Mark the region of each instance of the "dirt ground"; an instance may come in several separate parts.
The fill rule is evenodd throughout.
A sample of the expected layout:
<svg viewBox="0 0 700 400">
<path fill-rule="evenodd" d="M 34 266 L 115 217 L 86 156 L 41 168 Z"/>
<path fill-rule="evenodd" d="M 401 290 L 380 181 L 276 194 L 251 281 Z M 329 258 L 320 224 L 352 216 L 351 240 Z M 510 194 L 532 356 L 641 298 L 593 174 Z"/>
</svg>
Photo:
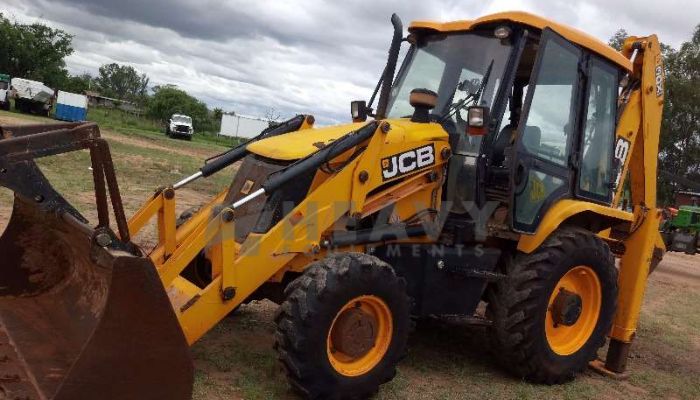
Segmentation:
<svg viewBox="0 0 700 400">
<path fill-rule="evenodd" d="M 649 281 L 638 332 L 629 361 L 630 379 L 618 381 L 587 371 L 571 383 L 555 386 L 532 385 L 512 377 L 495 364 L 484 329 L 440 321 L 419 324 L 409 343 L 409 356 L 400 364 L 396 378 L 381 388 L 377 399 L 639 399 L 700 399 L 700 257 L 669 252 Z M 196 368 L 194 400 L 232 399 L 297 399 L 296 395 L 290 390 L 272 349 L 275 305 L 266 301 L 241 306 L 239 310 L 225 319 L 192 348 Z M 131 215 L 157 186 L 180 179 L 197 168 L 206 157 L 221 151 L 220 147 L 192 148 L 181 142 L 126 135 L 116 131 L 104 130 L 103 134 L 111 144 L 127 214 Z M 42 166 L 51 180 L 80 209 L 87 209 L 92 200 L 92 188 L 65 174 L 66 170 L 88 174 L 87 168 L 76 166 L 85 159 L 65 157 Z M 226 185 L 231 176 L 224 176 L 220 181 L 200 183 L 178 193 L 178 210 L 199 205 Z M 0 233 L 11 213 L 11 196 L 8 190 L 0 190 Z M 0 112 L 0 124 L 24 124 L 27 118 Z M 146 248 L 153 242 L 153 230 L 139 238 Z"/>
<path fill-rule="evenodd" d="M 494 363 L 484 329 L 440 321 L 421 324 L 409 340 L 409 356 L 400 364 L 397 378 L 380 389 L 377 399 L 540 399 L 545 398 L 568 399 L 654 399 L 658 398 L 681 399 L 700 399 L 700 319 L 697 312 L 700 300 L 700 257 L 677 253 L 668 253 L 650 279 L 637 338 L 633 346 L 629 363 L 630 379 L 619 381 L 600 376 L 591 370 L 585 372 L 572 383 L 556 386 L 532 385 L 510 376 Z M 205 400 L 224 399 L 297 399 L 287 386 L 272 350 L 274 326 L 272 319 L 276 305 L 265 301 L 243 306 L 239 311 L 225 320 L 193 347 L 197 371 L 195 399 Z M 606 349 L 601 349 L 600 355 L 604 356 Z"/>
</svg>

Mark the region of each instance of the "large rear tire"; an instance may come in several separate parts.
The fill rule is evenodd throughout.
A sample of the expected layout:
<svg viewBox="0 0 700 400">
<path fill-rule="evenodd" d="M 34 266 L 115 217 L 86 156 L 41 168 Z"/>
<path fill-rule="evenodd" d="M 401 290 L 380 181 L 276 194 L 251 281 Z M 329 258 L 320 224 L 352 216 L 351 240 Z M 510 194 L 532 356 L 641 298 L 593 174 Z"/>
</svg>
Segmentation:
<svg viewBox="0 0 700 400">
<path fill-rule="evenodd" d="M 397 276 L 389 265 L 372 256 L 355 252 L 331 256 L 313 264 L 285 290 L 286 299 L 280 307 L 275 319 L 277 326 L 275 347 L 291 384 L 309 399 L 363 399 L 376 392 L 379 386 L 395 377 L 396 365 L 404 356 L 410 325 L 410 301 L 405 289 L 405 281 Z"/>
<path fill-rule="evenodd" d="M 596 358 L 598 349 L 604 344 L 612 323 L 617 301 L 617 272 L 612 254 L 606 243 L 590 232 L 577 228 L 560 228 L 547 239 L 537 250 L 530 254 L 518 254 L 506 267 L 507 278 L 496 285 L 489 293 L 489 313 L 493 319 L 492 333 L 497 357 L 505 367 L 517 375 L 535 383 L 559 384 L 570 380 Z"/>
</svg>

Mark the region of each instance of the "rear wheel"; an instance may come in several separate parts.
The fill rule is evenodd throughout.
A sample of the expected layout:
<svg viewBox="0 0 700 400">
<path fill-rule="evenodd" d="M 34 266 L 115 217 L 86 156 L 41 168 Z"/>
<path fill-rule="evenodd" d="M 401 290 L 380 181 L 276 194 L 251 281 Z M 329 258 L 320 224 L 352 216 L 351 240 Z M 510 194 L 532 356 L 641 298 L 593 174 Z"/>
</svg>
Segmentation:
<svg viewBox="0 0 700 400">
<path fill-rule="evenodd" d="M 329 257 L 310 266 L 303 275 L 291 283 L 285 292 L 287 298 L 282 304 L 275 319 L 277 326 L 275 347 L 286 370 L 290 383 L 308 398 L 317 399 L 344 399 L 365 398 L 375 392 L 381 384 L 386 383 L 394 377 L 396 365 L 404 355 L 410 325 L 409 310 L 409 300 L 405 290 L 405 282 L 397 276 L 389 265 L 372 256 L 355 253 L 349 253 Z"/>
<path fill-rule="evenodd" d="M 492 329 L 498 357 L 506 367 L 516 374 L 533 382 L 552 384 L 568 381 L 585 368 L 589 362 L 596 358 L 598 349 L 603 345 L 612 323 L 617 301 L 617 272 L 612 255 L 606 243 L 590 232 L 575 228 L 563 228 L 552 234 L 539 249 L 530 254 L 518 254 L 507 268 L 507 278 L 490 291 L 489 312 L 494 321 Z"/>
</svg>

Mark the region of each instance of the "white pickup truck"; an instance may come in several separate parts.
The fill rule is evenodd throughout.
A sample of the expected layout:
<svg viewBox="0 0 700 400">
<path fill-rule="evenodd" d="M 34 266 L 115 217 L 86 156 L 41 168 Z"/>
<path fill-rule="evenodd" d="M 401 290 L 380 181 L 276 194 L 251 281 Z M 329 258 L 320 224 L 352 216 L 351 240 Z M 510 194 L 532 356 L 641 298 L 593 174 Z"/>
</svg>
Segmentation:
<svg viewBox="0 0 700 400">
<path fill-rule="evenodd" d="M 166 124 L 166 135 L 170 137 L 182 137 L 188 140 L 191 140 L 194 133 L 192 118 L 186 115 L 178 114 L 173 114 Z"/>
<path fill-rule="evenodd" d="M 13 96 L 15 99 L 15 109 L 25 113 L 34 113 L 42 115 L 49 116 L 52 106 L 54 98 L 54 90 L 41 82 L 20 78 L 12 78 L 11 83 Z"/>
</svg>

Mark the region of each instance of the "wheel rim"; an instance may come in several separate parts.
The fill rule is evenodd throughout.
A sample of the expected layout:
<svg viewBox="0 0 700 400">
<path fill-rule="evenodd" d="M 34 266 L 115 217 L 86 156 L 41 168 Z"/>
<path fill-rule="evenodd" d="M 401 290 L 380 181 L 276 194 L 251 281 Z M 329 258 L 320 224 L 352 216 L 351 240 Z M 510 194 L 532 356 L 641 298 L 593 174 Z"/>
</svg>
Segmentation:
<svg viewBox="0 0 700 400">
<path fill-rule="evenodd" d="M 589 340 L 598 322 L 602 300 L 602 293 L 600 281 L 595 271 L 587 266 L 577 266 L 566 273 L 558 282 L 550 296 L 546 315 L 545 328 L 547 340 L 550 347 L 557 355 L 566 356 L 574 353 L 581 349 Z"/>
<path fill-rule="evenodd" d="M 386 303 L 378 297 L 371 295 L 364 295 L 355 298 L 345 304 L 336 315 L 327 336 L 327 355 L 332 366 L 339 374 L 352 377 L 362 375 L 371 370 L 382 360 L 389 347 L 393 332 L 392 314 Z"/>
</svg>

